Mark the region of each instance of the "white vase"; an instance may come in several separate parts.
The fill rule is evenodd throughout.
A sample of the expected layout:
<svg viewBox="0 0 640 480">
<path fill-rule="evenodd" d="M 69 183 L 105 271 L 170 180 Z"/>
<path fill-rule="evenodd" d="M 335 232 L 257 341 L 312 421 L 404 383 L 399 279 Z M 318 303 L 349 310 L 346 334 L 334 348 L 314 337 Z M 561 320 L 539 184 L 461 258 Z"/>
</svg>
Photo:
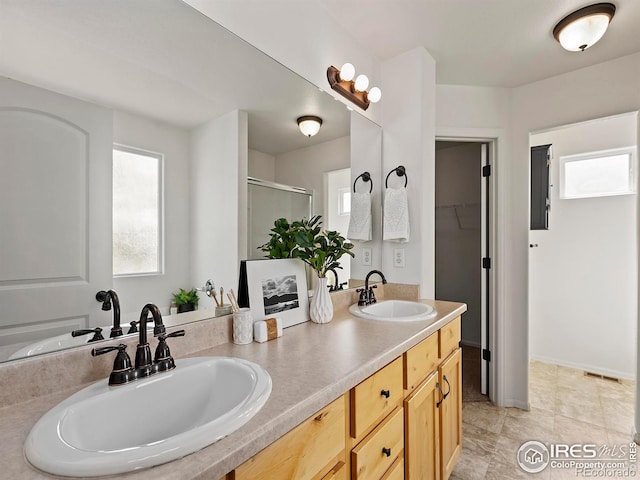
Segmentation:
<svg viewBox="0 0 640 480">
<path fill-rule="evenodd" d="M 325 277 L 316 278 L 317 280 L 312 300 L 310 306 L 310 317 L 313 322 L 320 324 L 331 322 L 333 315 L 333 307 L 330 295 L 327 286 L 328 279 Z"/>
</svg>

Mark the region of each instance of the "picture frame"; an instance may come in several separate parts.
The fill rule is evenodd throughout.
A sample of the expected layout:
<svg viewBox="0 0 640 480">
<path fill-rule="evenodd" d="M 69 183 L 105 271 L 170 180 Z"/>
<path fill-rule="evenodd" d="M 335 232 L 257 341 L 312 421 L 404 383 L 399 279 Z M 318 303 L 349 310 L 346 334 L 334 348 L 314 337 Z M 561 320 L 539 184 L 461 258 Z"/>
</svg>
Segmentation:
<svg viewBox="0 0 640 480">
<path fill-rule="evenodd" d="M 305 264 L 299 259 L 258 259 L 241 261 L 238 294 L 238 302 L 240 307 L 250 307 L 255 321 L 263 320 L 267 318 L 280 317 L 284 328 L 309 321 L 309 305 Z"/>
</svg>

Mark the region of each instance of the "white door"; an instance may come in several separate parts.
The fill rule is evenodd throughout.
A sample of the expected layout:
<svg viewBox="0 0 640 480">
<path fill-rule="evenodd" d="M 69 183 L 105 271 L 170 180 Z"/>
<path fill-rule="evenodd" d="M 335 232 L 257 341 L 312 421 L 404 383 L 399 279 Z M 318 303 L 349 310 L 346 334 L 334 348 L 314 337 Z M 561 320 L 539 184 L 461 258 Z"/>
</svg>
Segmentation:
<svg viewBox="0 0 640 480">
<path fill-rule="evenodd" d="M 111 218 L 112 150 L 112 113 L 108 109 L 1 77 L 0 87 L 0 345 L 26 343 L 82 328 L 104 325 L 106 318 L 95 298 L 96 292 L 112 286 L 112 222 Z"/>
</svg>

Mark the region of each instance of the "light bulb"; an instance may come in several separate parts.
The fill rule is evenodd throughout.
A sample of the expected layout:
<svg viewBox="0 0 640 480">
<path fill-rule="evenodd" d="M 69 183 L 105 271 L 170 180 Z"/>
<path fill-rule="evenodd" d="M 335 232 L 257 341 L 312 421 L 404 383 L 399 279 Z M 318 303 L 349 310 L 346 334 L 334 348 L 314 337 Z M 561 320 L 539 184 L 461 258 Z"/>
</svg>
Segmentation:
<svg viewBox="0 0 640 480">
<path fill-rule="evenodd" d="M 366 91 L 369 85 L 369 80 L 367 76 L 363 74 L 357 76 L 355 82 L 355 88 L 356 90 L 361 92 Z"/>
<path fill-rule="evenodd" d="M 377 103 L 381 98 L 381 91 L 378 87 L 374 87 L 369 90 L 369 91 L 367 95 L 368 100 L 372 103 Z"/>
<path fill-rule="evenodd" d="M 350 81 L 354 78 L 355 74 L 355 67 L 350 63 L 347 63 L 343 64 L 340 70 L 340 79 L 346 81 Z"/>
</svg>

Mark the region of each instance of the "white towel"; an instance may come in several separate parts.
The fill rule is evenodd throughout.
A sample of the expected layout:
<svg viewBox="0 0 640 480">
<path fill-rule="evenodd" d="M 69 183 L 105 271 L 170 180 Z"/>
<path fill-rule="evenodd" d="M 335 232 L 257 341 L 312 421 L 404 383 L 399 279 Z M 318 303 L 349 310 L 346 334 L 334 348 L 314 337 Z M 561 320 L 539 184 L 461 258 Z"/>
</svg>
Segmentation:
<svg viewBox="0 0 640 480">
<path fill-rule="evenodd" d="M 347 236 L 350 241 L 356 240 L 365 242 L 372 240 L 372 226 L 371 203 L 371 193 L 352 193 L 351 198 L 351 209 L 350 218 Z"/>
<path fill-rule="evenodd" d="M 410 230 L 407 193 L 405 188 L 395 189 L 391 188 L 387 188 L 385 192 L 383 219 L 383 240 L 395 241 L 401 243 L 409 242 Z"/>
</svg>

